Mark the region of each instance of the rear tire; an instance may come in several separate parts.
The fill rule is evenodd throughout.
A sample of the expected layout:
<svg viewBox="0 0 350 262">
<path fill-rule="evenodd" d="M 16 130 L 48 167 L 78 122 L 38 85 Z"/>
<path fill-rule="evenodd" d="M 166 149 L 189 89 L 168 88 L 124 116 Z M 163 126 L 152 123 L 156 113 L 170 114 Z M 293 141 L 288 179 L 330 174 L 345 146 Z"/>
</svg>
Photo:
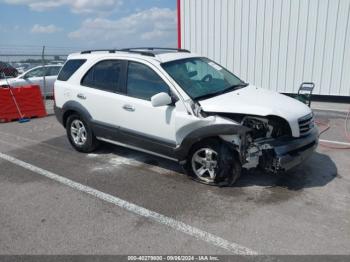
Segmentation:
<svg viewBox="0 0 350 262">
<path fill-rule="evenodd" d="M 77 151 L 85 153 L 89 153 L 94 151 L 98 146 L 99 145 L 98 141 L 93 133 L 91 128 L 83 118 L 77 114 L 73 114 L 68 117 L 66 125 L 66 130 L 68 139 L 71 144 Z"/>
<path fill-rule="evenodd" d="M 240 176 L 242 172 L 242 167 L 236 152 L 231 149 L 226 143 L 218 139 L 208 139 L 194 145 L 189 154 L 185 167 L 187 174 L 194 180 L 201 183 L 218 186 L 232 186 Z"/>
</svg>

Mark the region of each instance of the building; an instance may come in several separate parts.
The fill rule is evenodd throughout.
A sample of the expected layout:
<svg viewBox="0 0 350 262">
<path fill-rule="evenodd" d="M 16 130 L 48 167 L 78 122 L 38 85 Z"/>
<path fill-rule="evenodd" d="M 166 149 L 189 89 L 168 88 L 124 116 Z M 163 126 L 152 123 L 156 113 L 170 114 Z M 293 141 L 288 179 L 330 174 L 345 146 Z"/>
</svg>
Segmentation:
<svg viewBox="0 0 350 262">
<path fill-rule="evenodd" d="M 179 46 L 210 58 L 221 64 L 244 80 L 255 85 L 285 93 L 296 93 L 301 82 L 315 82 L 314 95 L 350 96 L 350 30 L 349 26 L 350 0 L 178 0 L 178 28 Z"/>
</svg>

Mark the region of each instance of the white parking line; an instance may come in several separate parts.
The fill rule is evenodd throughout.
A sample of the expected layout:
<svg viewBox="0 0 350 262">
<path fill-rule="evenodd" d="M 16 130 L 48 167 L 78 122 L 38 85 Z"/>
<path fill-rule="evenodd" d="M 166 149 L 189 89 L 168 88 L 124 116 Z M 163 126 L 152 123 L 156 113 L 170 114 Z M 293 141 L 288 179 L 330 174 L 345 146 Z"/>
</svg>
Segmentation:
<svg viewBox="0 0 350 262">
<path fill-rule="evenodd" d="M 126 210 L 172 228 L 177 230 L 213 245 L 228 250 L 234 254 L 243 255 L 255 255 L 258 253 L 248 248 L 224 239 L 220 237 L 184 223 L 158 213 L 147 209 L 114 196 L 102 192 L 95 189 L 71 180 L 25 162 L 13 157 L 0 152 L 0 158 L 10 162 L 16 165 L 53 180 L 77 190 L 81 191 L 122 208 Z"/>
<path fill-rule="evenodd" d="M 350 146 L 350 143 L 337 141 L 327 140 L 321 139 L 318 141 L 322 142 L 336 144 L 341 145 Z"/>
</svg>

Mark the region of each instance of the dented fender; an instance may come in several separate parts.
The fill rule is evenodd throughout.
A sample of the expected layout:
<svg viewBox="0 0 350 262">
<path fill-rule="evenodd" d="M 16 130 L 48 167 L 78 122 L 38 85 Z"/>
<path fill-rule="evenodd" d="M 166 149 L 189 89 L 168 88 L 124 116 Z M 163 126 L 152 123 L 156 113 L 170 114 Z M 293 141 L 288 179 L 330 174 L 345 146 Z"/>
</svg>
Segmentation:
<svg viewBox="0 0 350 262">
<path fill-rule="evenodd" d="M 178 159 L 182 161 L 186 159 L 189 152 L 193 145 L 204 139 L 212 137 L 221 137 L 224 141 L 231 142 L 232 145 L 233 140 L 229 141 L 229 137 L 239 136 L 240 137 L 244 136 L 250 129 L 244 126 L 228 121 L 220 121 L 220 120 L 203 126 L 195 129 L 187 134 L 182 140 L 179 146 L 175 149 L 175 153 Z"/>
</svg>

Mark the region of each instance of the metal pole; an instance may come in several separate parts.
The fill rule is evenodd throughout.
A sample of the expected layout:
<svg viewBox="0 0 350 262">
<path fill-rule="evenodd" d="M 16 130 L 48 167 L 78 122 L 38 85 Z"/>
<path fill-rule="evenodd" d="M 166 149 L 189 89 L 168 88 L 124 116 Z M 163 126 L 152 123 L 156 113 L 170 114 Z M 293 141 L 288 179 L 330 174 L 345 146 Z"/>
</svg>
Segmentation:
<svg viewBox="0 0 350 262">
<path fill-rule="evenodd" d="M 44 101 L 46 107 L 46 75 L 45 60 L 45 46 L 43 46 L 42 53 L 42 63 L 44 71 L 43 80 L 43 89 Z"/>
</svg>

